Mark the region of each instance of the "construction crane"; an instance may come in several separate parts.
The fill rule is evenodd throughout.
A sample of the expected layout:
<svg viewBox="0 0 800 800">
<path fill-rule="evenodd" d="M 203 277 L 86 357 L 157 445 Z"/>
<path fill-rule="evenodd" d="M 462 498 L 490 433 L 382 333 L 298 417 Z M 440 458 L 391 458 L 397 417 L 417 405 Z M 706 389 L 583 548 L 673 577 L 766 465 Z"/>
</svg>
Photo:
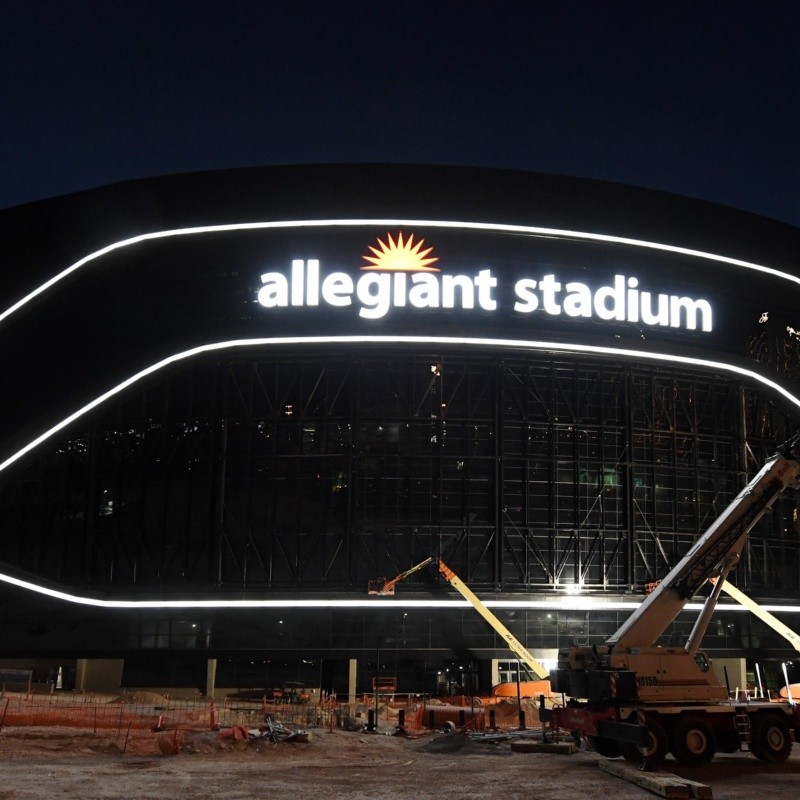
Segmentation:
<svg viewBox="0 0 800 800">
<path fill-rule="evenodd" d="M 785 490 L 800 488 L 800 435 L 783 445 L 636 610 L 602 646 L 574 646 L 559 652 L 558 668 L 551 672 L 552 689 L 572 698 L 566 706 L 552 709 L 552 721 L 556 726 L 585 736 L 599 753 L 612 758 L 621 754 L 632 761 L 658 763 L 669 751 L 680 762 L 693 766 L 709 762 L 717 750 L 729 752 L 747 748 L 765 762 L 779 762 L 788 758 L 792 745 L 792 731 L 800 737 L 800 708 L 791 703 L 734 702 L 714 672 L 708 657 L 700 650 L 701 640 L 710 622 L 726 578 L 740 559 L 750 530 Z M 656 640 L 711 578 L 717 579 L 683 647 L 657 646 Z"/>
<path fill-rule="evenodd" d="M 380 579 L 369 582 L 368 593 L 376 595 L 393 595 L 396 584 L 418 571 L 431 564 L 435 564 L 439 572 L 479 613 L 503 639 L 509 648 L 528 668 L 532 673 L 540 679 L 547 679 L 548 671 L 513 635 L 493 613 L 464 583 L 444 562 L 434 557 L 430 557 L 406 570 L 391 580 Z"/>
<path fill-rule="evenodd" d="M 722 591 L 743 606 L 785 638 L 792 645 L 794 649 L 800 652 L 800 635 L 782 622 L 759 604 L 725 579 L 722 583 Z M 646 585 L 651 592 L 659 582 L 653 582 Z M 719 580 L 713 576 L 710 580 L 713 586 Z"/>
</svg>

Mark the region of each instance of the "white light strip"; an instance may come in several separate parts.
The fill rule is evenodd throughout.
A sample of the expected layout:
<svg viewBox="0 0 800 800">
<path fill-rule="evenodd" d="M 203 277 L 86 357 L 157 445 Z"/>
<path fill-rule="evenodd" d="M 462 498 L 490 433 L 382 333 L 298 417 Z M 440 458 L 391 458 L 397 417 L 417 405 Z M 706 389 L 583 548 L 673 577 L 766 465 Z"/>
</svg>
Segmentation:
<svg viewBox="0 0 800 800">
<path fill-rule="evenodd" d="M 578 239 L 613 244 L 618 244 L 694 257 L 761 272 L 795 283 L 800 285 L 800 277 L 766 266 L 694 249 L 630 238 L 603 234 L 535 226 L 456 221 L 401 219 L 366 219 L 296 220 L 226 224 L 174 229 L 143 234 L 118 241 L 89 254 L 57 274 L 9 307 L 0 316 L 0 323 L 31 301 L 77 270 L 109 253 L 144 242 L 175 237 L 212 233 L 265 230 L 280 230 L 322 227 L 348 227 L 371 226 L 396 227 L 421 227 L 494 232 Z"/>
<path fill-rule="evenodd" d="M 150 600 L 98 599 L 56 590 L 0 573 L 0 582 L 56 599 L 80 605 L 112 609 L 243 609 L 251 608 L 292 609 L 330 608 L 359 609 L 378 608 L 383 610 L 402 609 L 471 609 L 471 604 L 465 600 L 413 600 L 374 598 L 352 599 L 263 599 L 241 600 L 216 599 L 208 600 Z M 541 610 L 553 612 L 586 611 L 625 611 L 638 609 L 641 601 L 612 601 L 599 598 L 581 598 L 577 600 L 573 595 L 550 599 L 526 601 L 514 600 L 486 600 L 485 606 L 501 610 Z M 773 612 L 800 613 L 800 606 L 766 605 L 762 607 Z M 747 612 L 746 608 L 740 605 L 717 604 L 717 611 Z M 685 611 L 700 611 L 704 605 L 690 603 L 685 606 Z"/>
<path fill-rule="evenodd" d="M 611 347 L 554 342 L 468 337 L 378 336 L 360 336 L 347 336 L 272 337 L 234 340 L 203 345 L 172 355 L 140 371 L 96 398 L 35 438 L 0 464 L 0 473 L 20 458 L 79 418 L 142 379 L 172 364 L 204 353 L 240 347 L 273 347 L 303 344 L 412 344 L 458 346 L 477 346 L 588 354 L 673 363 L 733 373 L 757 382 L 778 393 L 800 410 L 800 399 L 773 381 L 750 370 L 716 361 L 698 358 Z"/>
</svg>

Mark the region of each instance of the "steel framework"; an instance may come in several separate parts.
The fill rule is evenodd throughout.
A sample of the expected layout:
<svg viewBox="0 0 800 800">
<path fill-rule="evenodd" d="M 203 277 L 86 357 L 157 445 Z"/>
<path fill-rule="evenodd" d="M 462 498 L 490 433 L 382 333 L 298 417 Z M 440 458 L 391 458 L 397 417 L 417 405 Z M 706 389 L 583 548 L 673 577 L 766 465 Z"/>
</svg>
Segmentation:
<svg viewBox="0 0 800 800">
<path fill-rule="evenodd" d="M 444 558 L 477 592 L 545 592 L 575 587 L 604 593 L 634 592 L 667 572 L 777 443 L 796 429 L 796 418 L 759 390 L 724 376 L 606 361 L 476 352 L 364 351 L 314 353 L 298 351 L 197 360 L 103 407 L 6 473 L 0 486 L 0 506 L 5 534 L 0 543 L 0 561 L 47 579 L 102 590 L 159 589 L 179 594 L 189 587 L 225 592 L 363 592 L 369 577 L 395 574 L 430 554 Z M 763 595 L 800 591 L 797 505 L 792 498 L 782 500 L 754 534 L 736 578 L 740 586 Z"/>
</svg>

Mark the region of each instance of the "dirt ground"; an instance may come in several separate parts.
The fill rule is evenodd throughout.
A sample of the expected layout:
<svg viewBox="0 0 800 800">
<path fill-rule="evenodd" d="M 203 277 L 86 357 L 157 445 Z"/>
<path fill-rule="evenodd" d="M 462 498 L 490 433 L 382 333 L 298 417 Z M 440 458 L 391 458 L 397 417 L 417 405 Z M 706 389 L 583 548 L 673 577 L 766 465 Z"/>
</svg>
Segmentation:
<svg viewBox="0 0 800 800">
<path fill-rule="evenodd" d="M 127 743 L 120 737 L 72 729 L 4 728 L 0 734 L 0 800 L 93 800 L 97 798 L 194 798 L 198 800 L 296 796 L 305 800 L 466 800 L 495 797 L 505 800 L 571 800 L 607 795 L 619 800 L 657 796 L 598 769 L 598 755 L 582 750 L 572 755 L 513 753 L 508 740 L 488 745 L 458 734 L 439 734 L 413 739 L 387 735 L 321 729 L 309 731 L 308 742 L 232 741 L 212 732 L 173 733 L 132 732 Z M 664 769 L 711 786 L 715 800 L 751 800 L 760 796 L 774 800 L 795 800 L 800 782 L 800 745 L 796 745 L 788 763 L 768 766 L 748 754 L 722 755 L 706 767 L 690 769 L 668 759 Z M 183 742 L 180 754 L 172 754 L 174 742 Z"/>
</svg>

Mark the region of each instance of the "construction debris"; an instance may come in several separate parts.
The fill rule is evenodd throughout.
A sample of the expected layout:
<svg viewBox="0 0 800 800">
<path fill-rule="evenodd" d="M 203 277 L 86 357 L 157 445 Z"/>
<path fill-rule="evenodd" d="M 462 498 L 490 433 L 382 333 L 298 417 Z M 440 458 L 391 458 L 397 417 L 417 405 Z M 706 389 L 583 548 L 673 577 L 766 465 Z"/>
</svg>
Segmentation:
<svg viewBox="0 0 800 800">
<path fill-rule="evenodd" d="M 247 739 L 224 738 L 205 726 L 154 733 L 147 729 L 85 729 L 6 726 L 0 736 L 0 764 L 7 795 L 33 800 L 85 800 L 90 797 L 185 797 L 189 786 L 193 800 L 215 800 L 227 796 L 256 797 L 263 794 L 266 779 L 270 795 L 299 795 L 305 800 L 355 800 L 359 798 L 418 800 L 434 792 L 447 796 L 447 781 L 458 780 L 452 797 L 493 797 L 499 794 L 505 800 L 530 800 L 535 797 L 563 800 L 596 796 L 627 800 L 668 796 L 666 790 L 654 792 L 597 768 L 598 754 L 585 748 L 566 758 L 540 753 L 512 752 L 509 741 L 474 733 L 446 735 L 430 731 L 423 739 L 393 736 L 386 724 L 377 735 L 355 734 L 334 728 L 309 729 L 311 741 L 301 745 L 297 736 L 277 744 L 266 738 L 249 739 L 260 733 L 259 724 L 244 724 Z M 734 800 L 796 800 L 800 750 L 797 745 L 786 764 L 760 764 L 743 753 L 721 754 L 712 764 L 696 768 L 682 767 L 668 758 L 665 767 L 702 783 L 694 786 L 687 778 L 677 779 L 683 786 L 671 796 L 708 798 L 711 785 L 714 796 Z M 647 780 L 647 775 L 630 766 L 627 771 Z M 533 740 L 532 732 L 516 732 Z M 628 766 L 617 760 L 617 768 Z"/>
<path fill-rule="evenodd" d="M 482 751 L 477 746 L 470 736 L 453 734 L 443 734 L 441 735 L 436 735 L 425 743 L 422 748 L 426 753 L 449 754 L 470 754 Z"/>
<path fill-rule="evenodd" d="M 268 717 L 266 723 L 255 728 L 249 728 L 239 725 L 221 729 L 218 735 L 224 739 L 231 739 L 235 741 L 267 741 L 275 744 L 290 741 L 307 743 L 309 739 L 308 731 L 286 727 L 281 722 L 275 722 Z"/>
</svg>

